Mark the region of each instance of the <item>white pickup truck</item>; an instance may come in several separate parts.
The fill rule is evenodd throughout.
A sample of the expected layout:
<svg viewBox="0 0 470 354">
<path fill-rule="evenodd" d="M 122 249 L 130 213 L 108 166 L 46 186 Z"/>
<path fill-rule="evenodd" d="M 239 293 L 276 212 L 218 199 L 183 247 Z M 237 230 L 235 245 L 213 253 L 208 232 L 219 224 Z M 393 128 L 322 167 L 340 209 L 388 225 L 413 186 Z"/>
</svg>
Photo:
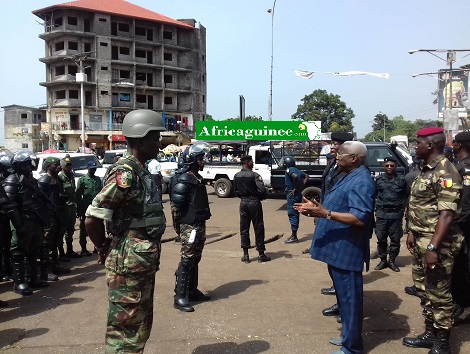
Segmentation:
<svg viewBox="0 0 470 354">
<path fill-rule="evenodd" d="M 253 170 L 262 176 L 265 185 L 271 192 L 278 193 L 284 192 L 285 186 L 285 170 L 282 165 L 282 156 L 293 156 L 296 161 L 296 167 L 310 176 L 302 195 L 311 198 L 317 197 L 321 190 L 322 179 L 321 177 L 327 162 L 325 156 L 320 156 L 321 145 L 316 141 L 310 142 L 291 142 L 280 145 L 254 145 L 242 151 L 252 156 L 254 164 Z M 207 159 L 204 169 L 201 173 L 206 183 L 212 185 L 217 196 L 224 198 L 232 196 L 234 175 L 242 169 L 239 162 L 218 162 L 222 159 L 214 159 L 212 155 Z M 366 164 L 373 176 L 384 173 L 383 162 L 385 157 L 394 156 L 399 162 L 397 169 L 398 174 L 405 174 L 412 160 L 408 152 L 397 144 L 391 144 L 379 142 L 365 142 L 368 152 Z M 219 148 L 219 156 L 223 155 Z"/>
</svg>

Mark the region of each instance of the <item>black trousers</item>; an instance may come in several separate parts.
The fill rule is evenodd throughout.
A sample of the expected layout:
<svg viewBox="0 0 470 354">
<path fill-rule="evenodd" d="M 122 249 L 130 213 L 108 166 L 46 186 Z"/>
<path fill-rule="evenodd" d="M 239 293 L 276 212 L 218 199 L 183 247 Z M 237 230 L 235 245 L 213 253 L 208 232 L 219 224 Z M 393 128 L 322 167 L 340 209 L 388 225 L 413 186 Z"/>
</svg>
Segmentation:
<svg viewBox="0 0 470 354">
<path fill-rule="evenodd" d="M 265 233 L 263 215 L 263 211 L 261 201 L 254 199 L 242 199 L 240 203 L 239 211 L 240 215 L 240 226 L 241 244 L 241 248 L 246 249 L 250 248 L 250 234 L 249 236 L 250 223 L 254 223 L 253 224 L 255 235 L 256 250 L 263 252 L 265 251 L 264 239 L 265 241 Z"/>
<path fill-rule="evenodd" d="M 400 249 L 400 240 L 403 236 L 402 219 L 390 219 L 376 218 L 375 233 L 377 237 L 378 253 L 379 258 L 386 259 L 387 255 L 387 240 L 390 236 L 390 245 L 388 249 L 388 252 L 390 259 L 395 260 L 399 253 Z"/>
<path fill-rule="evenodd" d="M 470 262 L 469 258 L 470 246 L 470 237 L 466 236 L 463 244 L 459 254 L 455 257 L 454 261 L 454 265 L 452 277 L 452 287 L 451 291 L 452 293 L 453 301 L 463 307 L 470 307 Z"/>
</svg>

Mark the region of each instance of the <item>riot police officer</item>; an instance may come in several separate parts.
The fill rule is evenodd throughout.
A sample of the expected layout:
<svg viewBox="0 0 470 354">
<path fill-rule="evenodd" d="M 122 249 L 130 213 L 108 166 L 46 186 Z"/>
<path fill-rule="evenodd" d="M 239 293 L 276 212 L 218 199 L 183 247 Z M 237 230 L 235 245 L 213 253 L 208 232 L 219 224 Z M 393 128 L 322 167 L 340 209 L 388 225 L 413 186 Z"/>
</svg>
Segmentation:
<svg viewBox="0 0 470 354">
<path fill-rule="evenodd" d="M 38 185 L 41 190 L 52 202 L 48 204 L 47 209 L 50 222 L 44 231 L 44 242 L 42 246 L 41 263 L 41 278 L 54 281 L 58 280 L 57 275 L 61 275 L 70 273 L 70 269 L 63 267 L 60 263 L 58 251 L 60 245 L 64 249 L 61 241 L 59 238 L 59 219 L 60 215 L 56 213 L 59 203 L 60 181 L 57 176 L 60 170 L 60 158 L 50 156 L 45 159 L 42 172 L 45 172 L 38 178 Z"/>
<path fill-rule="evenodd" d="M 1 260 L 0 267 L 0 281 L 8 281 L 12 274 L 10 249 L 11 245 L 11 237 L 12 237 L 9 218 L 7 216 L 5 207 L 11 203 L 2 187 L 0 186 L 0 206 L 2 210 L 0 213 L 0 256 Z M 0 185 L 12 173 L 12 162 L 14 155 L 10 150 L 2 150 L 0 153 Z"/>
<path fill-rule="evenodd" d="M 294 204 L 302 202 L 302 190 L 305 184 L 307 183 L 309 176 L 295 167 L 295 159 L 291 156 L 286 156 L 283 160 L 283 168 L 285 168 L 285 189 L 287 197 L 287 211 L 292 233 L 291 236 L 284 243 L 298 243 L 297 233 L 299 226 L 299 213 L 294 208 Z"/>
<path fill-rule="evenodd" d="M 32 176 L 33 159 L 35 156 L 30 150 L 21 150 L 15 154 L 12 164 L 14 172 L 5 179 L 3 186 L 8 197 L 12 203 L 7 212 L 10 218 L 12 229 L 11 256 L 11 260 L 13 268 L 14 292 L 23 295 L 28 295 L 32 294 L 31 287 L 47 287 L 48 283 L 38 279 L 37 263 L 43 238 L 43 227 L 47 225 L 48 219 L 45 213 L 45 206 L 42 200 L 37 186 L 37 182 Z M 27 262 L 29 269 L 29 283 L 26 278 L 26 271 L 25 266 Z"/>
<path fill-rule="evenodd" d="M 206 237 L 206 222 L 211 216 L 206 188 L 202 176 L 198 173 L 204 169 L 204 156 L 209 150 L 209 144 L 202 142 L 198 142 L 186 149 L 183 155 L 183 159 L 187 172 L 180 175 L 172 191 L 172 201 L 180 216 L 181 259 L 176 274 L 174 303 L 174 307 L 185 312 L 191 312 L 195 309 L 190 305 L 190 301 L 206 301 L 211 298 L 197 289 L 198 283 L 198 265 L 201 259 Z"/>
<path fill-rule="evenodd" d="M 253 167 L 253 158 L 249 155 L 245 155 L 241 157 L 241 162 L 243 167 L 241 171 L 235 174 L 234 179 L 234 187 L 235 195 L 240 198 L 240 205 L 239 209 L 240 217 L 240 228 L 241 244 L 244 254 L 241 260 L 245 263 L 250 263 L 248 251 L 250 247 L 250 238 L 249 234 L 250 224 L 252 221 L 255 234 L 256 249 L 259 253 L 258 262 L 266 262 L 272 259 L 265 254 L 265 232 L 263 216 L 263 210 L 261 200 L 266 199 L 267 191 L 262 178 L 258 173 L 252 171 Z"/>
<path fill-rule="evenodd" d="M 122 131 L 127 140 L 128 152 L 109 168 L 104 178 L 103 187 L 93 200 L 91 205 L 87 208 L 85 224 L 89 236 L 95 246 L 102 261 L 105 257 L 106 277 L 108 288 L 108 315 L 106 337 L 106 353 L 130 352 L 134 353 L 142 352 L 150 335 L 153 318 L 153 305 L 155 276 L 159 263 L 161 246 L 160 242 L 166 226 L 166 222 L 161 201 L 153 178 L 145 167 L 146 161 L 157 157 L 161 139 L 160 132 L 166 130 L 160 113 L 149 110 L 136 110 L 127 114 L 123 120 Z M 105 236 L 105 226 L 103 221 L 107 221 L 107 228 L 113 237 L 111 242 Z"/>
</svg>

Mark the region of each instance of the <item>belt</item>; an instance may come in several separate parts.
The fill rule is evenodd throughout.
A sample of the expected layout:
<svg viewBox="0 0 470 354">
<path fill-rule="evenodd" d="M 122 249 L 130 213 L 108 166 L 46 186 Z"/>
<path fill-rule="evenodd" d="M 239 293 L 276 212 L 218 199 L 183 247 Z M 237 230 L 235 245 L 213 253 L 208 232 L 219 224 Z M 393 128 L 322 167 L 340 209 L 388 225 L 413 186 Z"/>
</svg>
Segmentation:
<svg viewBox="0 0 470 354">
<path fill-rule="evenodd" d="M 384 208 L 378 207 L 377 210 L 381 210 L 381 211 L 390 213 L 393 212 L 398 212 L 403 211 L 403 208 Z"/>
<path fill-rule="evenodd" d="M 241 200 L 256 200 L 256 201 L 260 199 L 258 197 L 248 196 L 241 196 L 241 198 L 240 196 Z"/>
</svg>

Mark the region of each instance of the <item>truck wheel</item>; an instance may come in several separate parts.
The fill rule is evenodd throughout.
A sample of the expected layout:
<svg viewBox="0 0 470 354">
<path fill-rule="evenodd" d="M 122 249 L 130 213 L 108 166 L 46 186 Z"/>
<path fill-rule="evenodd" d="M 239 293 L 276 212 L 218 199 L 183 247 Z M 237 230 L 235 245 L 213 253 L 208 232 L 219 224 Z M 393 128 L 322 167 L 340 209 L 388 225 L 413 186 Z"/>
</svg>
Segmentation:
<svg viewBox="0 0 470 354">
<path fill-rule="evenodd" d="M 223 198 L 227 198 L 231 196 L 232 192 L 232 184 L 229 179 L 224 178 L 220 178 L 215 182 L 214 187 L 215 192 L 218 197 Z"/>
<path fill-rule="evenodd" d="M 321 189 L 317 187 L 307 187 L 302 191 L 302 195 L 306 198 L 310 200 L 316 199 L 314 200 L 319 201 L 320 201 L 320 199 Z"/>
<path fill-rule="evenodd" d="M 166 182 L 162 182 L 162 193 L 164 194 L 168 193 L 168 184 Z"/>
</svg>

